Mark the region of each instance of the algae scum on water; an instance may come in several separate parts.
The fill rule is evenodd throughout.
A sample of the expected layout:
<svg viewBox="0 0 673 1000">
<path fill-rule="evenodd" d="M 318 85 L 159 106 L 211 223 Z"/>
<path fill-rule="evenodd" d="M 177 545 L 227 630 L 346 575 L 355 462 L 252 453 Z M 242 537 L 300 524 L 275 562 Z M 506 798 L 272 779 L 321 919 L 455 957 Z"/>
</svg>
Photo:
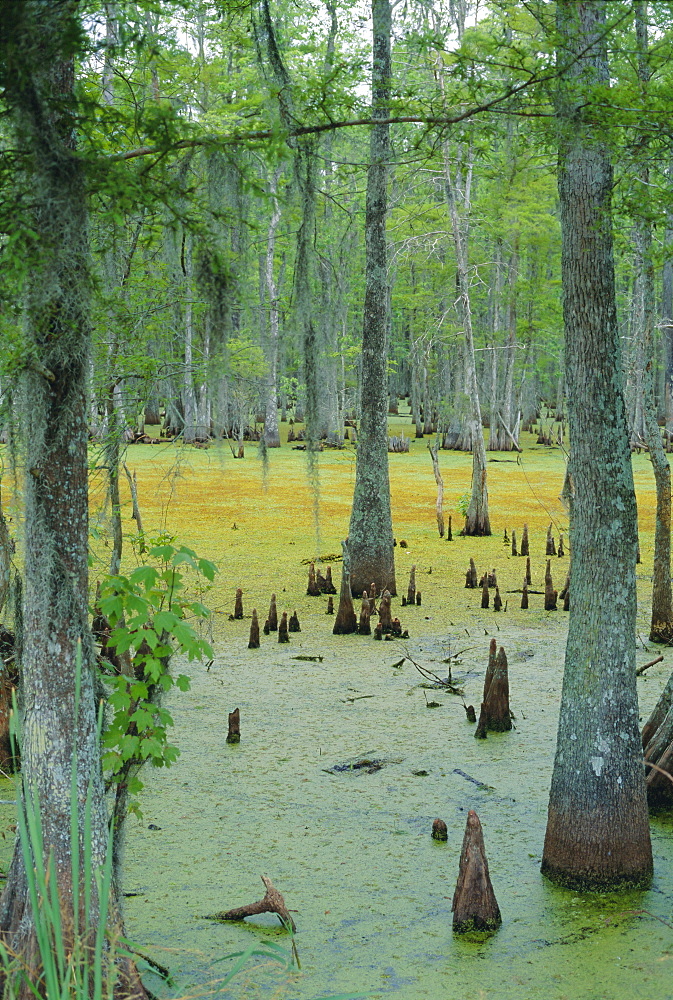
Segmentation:
<svg viewBox="0 0 673 1000">
<path fill-rule="evenodd" d="M 559 500 L 565 467 L 559 450 L 527 448 L 521 463 L 489 463 L 492 538 L 439 540 L 435 526 L 436 485 L 422 441 L 407 455 L 390 455 L 394 532 L 408 547 L 395 549 L 398 593 L 404 593 L 412 563 L 423 606 L 394 609 L 411 638 L 386 643 L 359 636 L 333 637 L 325 599 L 306 597 L 307 560 L 317 554 L 303 455 L 283 449 L 272 455 L 267 476 L 254 458 L 233 462 L 224 448 L 182 452 L 179 476 L 173 475 L 174 449 L 131 448 L 126 461 L 135 470 L 146 529 L 165 527 L 221 567 L 215 586 L 204 598 L 215 610 L 215 659 L 211 665 L 190 665 L 192 689 L 170 698 L 181 755 L 174 768 L 144 774 L 143 822 L 130 821 L 125 864 L 128 931 L 141 948 L 174 970 L 179 993 L 215 995 L 230 963 L 219 959 L 266 939 L 290 948 L 289 937 L 270 913 L 231 925 L 202 918 L 262 897 L 261 874 L 269 875 L 293 913 L 301 969 L 284 970 L 269 961 L 249 964 L 222 993 L 225 997 L 300 1000 L 345 992 L 413 1000 L 533 1000 L 606 1000 L 673 997 L 673 853 L 670 817 L 652 820 L 656 880 L 648 893 L 581 896 L 550 885 L 539 873 L 560 696 L 567 614 L 543 611 L 543 597 L 531 594 L 529 611 L 519 608 L 525 560 L 514 558 L 502 539 L 503 529 L 530 530 L 534 590 L 543 590 L 546 528 L 550 521 L 567 533 L 567 516 Z M 475 808 L 483 826 L 491 876 L 504 923 L 488 940 L 454 938 L 450 911 L 467 810 Z M 478 707 L 492 635 L 508 652 L 513 731 L 475 740 L 460 696 L 432 687 L 412 663 L 446 678 L 450 659 L 453 683 Z M 354 473 L 352 452 L 321 454 L 321 553 L 338 553 L 347 528 Z M 641 633 L 647 635 L 653 527 L 653 486 L 647 461 L 635 457 L 643 563 L 639 587 Z M 252 608 L 264 619 L 272 590 L 280 612 L 297 610 L 301 628 L 286 646 L 265 635 L 258 650 L 246 649 Z M 495 566 L 506 611 L 481 610 L 479 590 L 464 590 L 465 572 L 472 555 L 480 573 Z M 448 511 L 469 485 L 471 456 L 441 453 Z M 640 679 L 641 714 L 646 716 L 673 667 L 672 650 Z M 241 743 L 226 745 L 227 714 L 240 708 Z M 237 587 L 243 590 L 244 620 L 229 621 Z M 563 586 L 568 558 L 552 560 L 555 586 Z M 430 838 L 436 816 L 447 823 L 447 842 Z M 639 663 L 652 658 L 641 647 Z"/>
</svg>

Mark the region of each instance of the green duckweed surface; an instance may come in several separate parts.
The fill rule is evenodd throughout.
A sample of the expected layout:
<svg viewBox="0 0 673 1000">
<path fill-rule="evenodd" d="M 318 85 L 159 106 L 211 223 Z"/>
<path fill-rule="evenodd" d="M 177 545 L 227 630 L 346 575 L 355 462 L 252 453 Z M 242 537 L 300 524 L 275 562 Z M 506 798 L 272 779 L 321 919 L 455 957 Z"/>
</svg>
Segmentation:
<svg viewBox="0 0 673 1000">
<path fill-rule="evenodd" d="M 563 469 L 558 452 L 527 452 L 523 469 L 513 462 L 490 465 L 494 533 L 492 539 L 440 541 L 433 526 L 435 490 L 429 459 L 418 446 L 415 455 L 391 457 L 396 537 L 408 539 L 408 548 L 396 550 L 399 594 L 405 592 L 410 565 L 416 563 L 422 608 L 396 608 L 412 638 L 392 643 L 332 635 L 325 600 L 305 597 L 306 569 L 300 561 L 316 552 L 301 455 L 275 455 L 266 481 L 257 463 L 237 463 L 217 455 L 196 455 L 184 470 L 174 503 L 182 534 L 223 568 L 212 602 L 219 610 L 213 666 L 192 667 L 192 691 L 171 701 L 181 758 L 173 769 L 146 774 L 143 824 L 130 823 L 125 878 L 129 933 L 149 952 L 175 969 L 179 992 L 215 994 L 228 963 L 215 960 L 266 939 L 290 945 L 274 916 L 264 915 L 235 925 L 206 921 L 203 917 L 262 897 L 261 873 L 270 876 L 295 914 L 301 971 L 251 963 L 223 993 L 235 998 L 309 998 L 351 992 L 410 1000 L 533 1000 L 611 1000 L 673 997 L 673 847 L 671 817 L 652 819 L 656 875 L 650 892 L 582 896 L 550 885 L 539 873 L 561 685 L 567 614 L 543 612 L 541 596 L 532 596 L 529 613 L 518 608 L 523 565 L 502 542 L 502 529 L 530 525 L 534 589 L 543 590 L 545 524 L 566 525 L 559 500 Z M 482 820 L 492 879 L 504 920 L 499 933 L 483 941 L 456 939 L 451 932 L 451 903 L 466 815 L 474 807 Z M 445 657 L 463 651 L 452 678 L 464 687 L 466 703 L 479 704 L 491 635 L 508 652 L 514 731 L 477 742 L 458 696 L 422 689 L 420 674 L 404 655 L 446 677 Z M 346 530 L 353 468 L 343 453 L 322 456 L 323 516 L 320 552 L 335 553 Z M 298 609 L 302 630 L 286 647 L 265 636 L 260 650 L 247 650 L 249 620 L 228 622 L 236 586 L 243 586 L 246 617 L 256 605 L 263 622 L 271 590 L 277 592 L 279 611 Z M 640 634 L 646 636 L 651 565 L 651 470 L 636 457 L 644 564 L 639 568 Z M 462 588 L 470 554 L 481 569 L 495 565 L 507 612 L 481 611 L 480 593 Z M 640 681 L 642 715 L 646 716 L 673 667 L 671 650 Z M 469 456 L 442 456 L 449 508 L 469 480 Z M 240 707 L 242 743 L 226 745 L 227 713 Z M 378 771 L 327 769 L 366 759 L 385 762 Z M 429 833 L 435 816 L 448 823 L 448 843 L 434 842 Z M 160 457 L 136 461 L 142 483 Z M 551 564 L 559 589 L 567 570 L 567 558 Z M 322 662 L 294 660 L 297 655 L 321 655 Z M 640 648 L 639 663 L 657 654 Z"/>
<path fill-rule="evenodd" d="M 529 612 L 518 609 L 525 561 L 512 557 L 501 533 L 530 526 L 534 589 L 543 590 L 545 532 L 549 522 L 567 534 L 567 518 L 559 499 L 564 469 L 559 449 L 536 448 L 529 438 L 522 461 L 498 454 L 489 465 L 492 538 L 439 540 L 435 526 L 436 487 L 424 442 L 412 442 L 411 454 L 390 456 L 394 533 L 409 546 L 396 549 L 398 593 L 405 593 L 412 563 L 423 595 L 421 608 L 394 608 L 412 637 L 406 642 L 379 643 L 361 636 L 334 637 L 324 598 L 306 598 L 306 558 L 341 551 L 352 495 L 355 458 L 350 450 L 321 454 L 320 541 L 316 540 L 303 454 L 285 449 L 273 454 L 266 475 L 250 447 L 245 461 L 234 461 L 224 445 L 206 451 L 140 446 L 130 449 L 126 461 L 137 473 L 141 507 L 147 532 L 166 527 L 221 567 L 208 601 L 215 611 L 213 664 L 191 665 L 192 691 L 170 698 L 181 755 L 174 768 L 144 773 L 143 821 L 129 820 L 124 878 L 127 930 L 142 950 L 173 969 L 176 984 L 169 988 L 150 974 L 147 982 L 159 996 L 222 996 L 239 1000 L 303 1000 L 346 993 L 413 1000 L 664 1000 L 673 997 L 673 822 L 670 816 L 652 819 L 655 877 L 649 892 L 583 896 L 550 885 L 539 873 L 560 695 L 567 614 L 543 612 L 541 595 L 532 595 Z M 481 817 L 493 885 L 504 919 L 498 934 L 480 942 L 452 936 L 451 905 L 467 811 L 472 807 Z M 459 697 L 419 686 L 423 680 L 409 658 L 445 676 L 447 656 L 461 653 L 452 678 L 464 687 L 466 704 L 479 704 L 491 635 L 508 651 L 514 731 L 476 741 Z M 221 958 L 267 939 L 290 950 L 289 938 L 270 914 L 232 925 L 207 921 L 206 916 L 262 897 L 261 873 L 270 876 L 295 915 L 301 970 L 251 961 L 228 987 L 220 983 L 232 962 Z M 648 632 L 654 491 L 647 457 L 634 456 L 643 562 L 639 569 L 639 637 Z M 297 609 L 303 630 L 287 646 L 263 636 L 260 650 L 247 650 L 249 616 L 256 605 L 263 623 L 272 590 L 277 594 L 279 612 Z M 470 485 L 470 455 L 441 453 L 447 512 L 459 524 L 455 503 Z M 463 589 L 470 555 L 481 571 L 495 566 L 506 611 L 480 610 L 480 592 Z M 673 650 L 664 650 L 665 659 L 639 679 L 642 717 L 646 717 L 673 667 Z M 240 707 L 242 743 L 226 745 L 227 713 Z M 379 770 L 330 771 L 334 766 L 366 759 L 385 762 Z M 92 516 L 98 521 L 105 483 L 92 479 Z M 244 590 L 244 621 L 229 621 L 237 586 Z M 448 842 L 434 842 L 429 834 L 435 816 L 448 824 Z M 552 560 L 555 586 L 563 586 L 568 558 Z M 641 642 L 638 661 L 643 664 L 659 651 Z M 0 825 L 12 823 L 12 806 L 0 806 Z M 131 533 L 130 498 L 125 497 L 124 520 Z M 292 659 L 296 655 L 323 656 L 322 663 Z M 11 834 L 2 847 L 2 860 L 9 860 Z M 2 798 L 13 798 L 12 786 L 3 782 Z"/>
</svg>

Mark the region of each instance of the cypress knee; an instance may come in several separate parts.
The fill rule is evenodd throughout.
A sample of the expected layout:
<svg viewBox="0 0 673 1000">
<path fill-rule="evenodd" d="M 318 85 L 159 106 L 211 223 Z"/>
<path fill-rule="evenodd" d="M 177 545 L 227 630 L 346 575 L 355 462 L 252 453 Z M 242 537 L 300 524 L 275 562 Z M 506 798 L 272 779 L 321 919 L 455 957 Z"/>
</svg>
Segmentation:
<svg viewBox="0 0 673 1000">
<path fill-rule="evenodd" d="M 317 582 L 314 563 L 312 561 L 309 566 L 308 577 L 307 596 L 320 596 L 321 592 Z"/>
<path fill-rule="evenodd" d="M 493 604 L 493 611 L 498 612 L 502 610 L 502 601 L 499 593 L 499 589 L 496 585 L 496 591 Z"/>
<path fill-rule="evenodd" d="M 289 643 L 288 626 L 287 613 L 283 611 L 278 630 L 278 643 Z"/>
<path fill-rule="evenodd" d="M 548 558 L 547 563 L 547 567 L 545 575 L 545 611 L 557 610 L 557 591 L 553 589 L 552 576 L 550 566 L 550 561 Z"/>
<path fill-rule="evenodd" d="M 478 739 L 487 739 L 486 715 L 485 706 L 482 702 L 480 709 L 480 713 L 478 723 L 473 736 Z"/>
<path fill-rule="evenodd" d="M 420 607 L 422 603 L 422 595 L 421 591 L 417 591 L 416 594 L 416 606 Z"/>
<path fill-rule="evenodd" d="M 512 726 L 509 704 L 508 664 L 504 649 L 501 645 L 496 658 L 491 681 L 484 693 L 484 709 L 486 730 L 494 732 L 503 732 L 511 730 Z"/>
<path fill-rule="evenodd" d="M 326 614 L 329 615 L 334 615 L 333 597 L 329 595 L 327 606 Z"/>
<path fill-rule="evenodd" d="M 387 589 L 383 591 L 379 607 L 379 623 L 383 634 L 389 634 L 392 626 L 391 609 L 391 596 Z"/>
<path fill-rule="evenodd" d="M 556 555 L 556 550 L 553 536 L 552 531 L 552 525 L 551 522 L 547 529 L 546 546 L 546 556 L 552 556 Z"/>
<path fill-rule="evenodd" d="M 529 608 L 528 585 L 527 581 L 528 580 L 524 579 L 522 593 L 521 605 L 521 609 L 525 610 Z"/>
<path fill-rule="evenodd" d="M 489 587 L 497 587 L 497 580 L 495 568 L 493 568 L 491 572 L 487 574 L 488 582 Z"/>
<path fill-rule="evenodd" d="M 527 558 L 526 567 L 526 574 L 525 578 L 528 586 L 532 586 L 532 578 L 531 573 L 530 558 Z"/>
<path fill-rule="evenodd" d="M 250 649 L 256 649 L 260 647 L 260 638 L 258 618 L 256 609 L 253 609 L 252 614 L 252 620 L 250 628 L 249 642 L 248 647 Z"/>
<path fill-rule="evenodd" d="M 512 531 L 511 548 L 511 552 L 512 556 L 518 556 L 516 536 L 515 530 Z"/>
<path fill-rule="evenodd" d="M 564 538 L 563 533 L 560 533 L 559 543 L 557 555 L 559 558 L 565 556 L 564 545 Z"/>
<path fill-rule="evenodd" d="M 458 878 L 452 904 L 454 933 L 481 932 L 494 932 L 501 925 L 501 915 L 491 883 L 480 821 L 475 811 L 471 809 L 468 813 L 460 860 Z"/>
<path fill-rule="evenodd" d="M 322 574 L 319 567 L 316 572 L 316 583 L 320 594 L 326 593 L 326 579 Z"/>
<path fill-rule="evenodd" d="M 486 575 L 484 575 L 482 588 L 481 607 L 483 609 L 487 609 L 489 606 L 489 596 L 488 579 Z"/>
<path fill-rule="evenodd" d="M 520 553 L 521 556 L 529 556 L 529 546 L 528 525 L 524 524 L 521 542 Z"/>
<path fill-rule="evenodd" d="M 240 743 L 240 712 L 237 707 L 233 712 L 229 713 L 228 718 L 228 733 L 225 741 L 230 744 Z"/>
<path fill-rule="evenodd" d="M 433 822 L 432 829 L 432 838 L 439 841 L 448 841 L 448 833 L 446 823 L 437 817 Z"/>
<path fill-rule="evenodd" d="M 370 612 L 370 606 L 367 594 L 367 591 L 363 591 L 362 600 L 358 629 L 358 633 L 361 635 L 371 635 Z"/>
<path fill-rule="evenodd" d="M 357 630 L 357 620 L 354 608 L 353 603 L 350 585 L 350 575 L 342 567 L 342 575 L 339 605 L 333 629 L 333 634 L 338 635 L 355 633 Z"/>
<path fill-rule="evenodd" d="M 267 622 L 268 620 L 269 631 L 278 631 L 278 620 L 276 604 L 276 596 L 274 592 L 271 597 L 269 612 Z"/>
<path fill-rule="evenodd" d="M 290 632 L 300 632 L 301 630 L 296 609 L 289 619 L 288 630 Z"/>
<path fill-rule="evenodd" d="M 447 541 L 451 541 L 453 540 L 452 531 L 452 518 L 450 514 L 448 520 Z"/>
<path fill-rule="evenodd" d="M 337 592 L 333 582 L 332 577 L 331 565 L 328 565 L 326 570 L 325 581 L 325 586 L 324 593 L 331 595 L 335 595 Z"/>
<path fill-rule="evenodd" d="M 410 576 L 407 594 L 407 604 L 411 605 L 415 604 L 416 584 L 415 579 L 415 573 L 416 567 L 414 563 L 411 568 L 410 572 Z"/>
<path fill-rule="evenodd" d="M 235 604 L 234 615 L 234 619 L 238 620 L 243 619 L 243 610 L 242 593 L 242 589 L 238 588 L 236 591 Z"/>
</svg>

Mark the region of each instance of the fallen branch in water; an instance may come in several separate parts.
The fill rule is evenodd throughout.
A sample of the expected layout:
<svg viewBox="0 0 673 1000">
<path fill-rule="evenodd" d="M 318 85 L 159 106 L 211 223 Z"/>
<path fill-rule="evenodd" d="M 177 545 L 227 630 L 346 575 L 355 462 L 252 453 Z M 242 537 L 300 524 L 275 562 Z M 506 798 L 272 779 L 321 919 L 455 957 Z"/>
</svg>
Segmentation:
<svg viewBox="0 0 673 1000">
<path fill-rule="evenodd" d="M 651 666 L 663 661 L 664 657 L 665 656 L 661 655 L 649 662 L 636 669 L 636 676 L 640 676 Z"/>
<path fill-rule="evenodd" d="M 296 928 L 294 921 L 287 908 L 283 897 L 267 876 L 262 875 L 261 878 L 266 888 L 266 892 L 263 898 L 256 902 L 205 917 L 205 919 L 224 921 L 233 921 L 242 920 L 246 917 L 267 912 L 274 913 L 278 916 L 284 926 L 295 932 Z"/>
<path fill-rule="evenodd" d="M 405 656 L 425 679 L 431 681 L 439 687 L 448 691 L 453 694 L 463 696 L 463 689 L 452 683 L 449 666 L 449 677 L 445 679 L 432 671 L 416 662 L 405 648 Z"/>
</svg>

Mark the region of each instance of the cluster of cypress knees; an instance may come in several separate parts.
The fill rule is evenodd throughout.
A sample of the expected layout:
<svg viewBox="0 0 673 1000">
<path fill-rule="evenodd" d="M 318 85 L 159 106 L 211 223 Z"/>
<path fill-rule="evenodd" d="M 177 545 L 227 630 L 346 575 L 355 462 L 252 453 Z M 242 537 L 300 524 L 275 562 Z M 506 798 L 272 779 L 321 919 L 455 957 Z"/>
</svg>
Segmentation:
<svg viewBox="0 0 673 1000">
<path fill-rule="evenodd" d="M 472 557 L 466 575 L 465 589 L 482 589 L 481 607 L 486 610 L 490 605 L 490 597 L 489 588 L 496 588 L 493 603 L 493 610 L 497 612 L 504 609 L 498 586 L 495 568 L 479 577 Z M 511 547 L 512 555 L 526 557 L 526 567 L 521 594 L 521 609 L 529 609 L 529 593 L 539 593 L 529 590 L 532 584 L 529 545 L 528 526 L 524 525 L 520 549 L 517 549 L 516 531 L 512 530 Z M 561 593 L 554 589 L 551 568 L 551 558 L 548 558 L 545 571 L 544 610 L 549 611 L 557 610 L 559 600 L 563 602 L 563 610 L 568 611 L 570 606 L 570 582 L 568 573 Z M 551 523 L 547 529 L 546 552 L 547 557 L 556 556 L 562 559 L 565 555 L 563 532 L 561 532 L 557 549 Z M 505 544 L 511 545 L 506 528 L 503 540 Z"/>
</svg>

